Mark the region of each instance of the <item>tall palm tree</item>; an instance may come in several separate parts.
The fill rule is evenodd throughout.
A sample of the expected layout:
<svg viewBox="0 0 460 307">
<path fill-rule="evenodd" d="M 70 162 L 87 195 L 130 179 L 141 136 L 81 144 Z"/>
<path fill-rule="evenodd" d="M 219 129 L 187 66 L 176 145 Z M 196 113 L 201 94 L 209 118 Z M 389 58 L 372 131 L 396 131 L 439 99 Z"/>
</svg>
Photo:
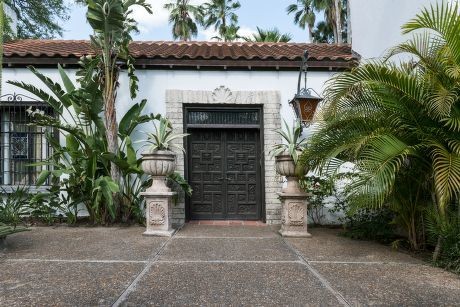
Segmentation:
<svg viewBox="0 0 460 307">
<path fill-rule="evenodd" d="M 340 44 L 343 42 L 342 33 L 342 14 L 343 6 L 341 0 L 312 0 L 314 9 L 319 11 L 323 11 L 326 23 L 330 24 L 332 27 L 334 35 L 334 42 Z"/>
<path fill-rule="evenodd" d="M 226 40 L 228 36 L 226 33 L 229 29 L 234 30 L 236 26 L 238 21 L 238 17 L 234 12 L 241 7 L 239 1 L 231 0 L 210 0 L 209 2 L 205 3 L 201 6 L 204 17 L 202 21 L 202 25 L 206 28 L 213 26 L 218 33 L 220 37 Z"/>
<path fill-rule="evenodd" d="M 265 30 L 258 27 L 257 28 L 257 33 L 252 35 L 252 37 L 249 37 L 243 38 L 247 41 L 254 42 L 289 42 L 292 38 L 293 37 L 289 34 L 281 34 L 279 30 L 276 28 Z"/>
<path fill-rule="evenodd" d="M 196 37 L 198 33 L 197 21 L 202 18 L 200 7 L 190 4 L 190 0 L 176 0 L 176 3 L 168 3 L 164 5 L 164 8 L 168 9 L 170 13 L 169 19 L 169 23 L 173 24 L 172 30 L 173 38 L 178 39 L 185 41 L 189 41 L 192 37 Z"/>
<path fill-rule="evenodd" d="M 356 166 L 354 178 L 349 186 L 348 202 L 357 207 L 380 207 L 389 204 L 407 209 L 411 207 L 433 206 L 441 217 L 445 216 L 449 206 L 460 193 L 460 30 L 459 6 L 444 4 L 425 9 L 403 27 L 404 34 L 426 29 L 425 33 L 414 34 L 413 38 L 391 50 L 385 60 L 365 63 L 349 72 L 342 73 L 330 80 L 325 91 L 325 106 L 321 114 L 323 119 L 311 140 L 310 146 L 302 156 L 302 161 L 325 172 L 336 170 L 345 161 L 352 161 Z M 410 54 L 413 60 L 397 65 L 387 59 L 402 53 Z M 412 242 L 416 241 L 413 230 L 408 229 Z M 439 239 L 437 252 L 442 244 Z M 416 223 L 412 220 L 408 225 Z"/>
<path fill-rule="evenodd" d="M 318 43 L 334 43 L 335 40 L 333 31 L 332 26 L 324 21 L 320 21 L 322 22 L 318 22 L 313 32 L 313 42 Z"/>
<path fill-rule="evenodd" d="M 234 25 L 230 25 L 227 29 L 224 34 L 224 36 L 215 36 L 211 38 L 220 41 L 231 42 L 236 41 L 242 39 L 244 39 L 244 37 L 240 36 L 238 32 L 240 28 L 239 26 Z"/>
<path fill-rule="evenodd" d="M 317 0 L 297 0 L 296 3 L 289 5 L 286 9 L 288 14 L 294 13 L 294 23 L 299 25 L 299 27 L 303 29 L 308 28 L 309 37 L 309 41 L 312 42 L 313 40 L 313 29 L 315 25 L 316 16 L 314 10 L 314 2 Z"/>
</svg>

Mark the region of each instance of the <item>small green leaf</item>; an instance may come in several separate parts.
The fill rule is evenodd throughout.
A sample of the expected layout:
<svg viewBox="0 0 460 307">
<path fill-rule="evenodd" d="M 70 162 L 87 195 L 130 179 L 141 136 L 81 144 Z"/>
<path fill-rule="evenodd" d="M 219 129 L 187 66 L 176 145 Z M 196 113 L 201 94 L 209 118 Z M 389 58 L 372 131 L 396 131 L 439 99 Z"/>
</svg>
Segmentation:
<svg viewBox="0 0 460 307">
<path fill-rule="evenodd" d="M 66 146 L 70 151 L 77 152 L 79 148 L 79 143 L 75 136 L 71 134 L 67 134 L 66 137 Z"/>
<path fill-rule="evenodd" d="M 65 88 L 66 88 L 67 92 L 69 93 L 75 90 L 75 86 L 74 85 L 64 70 L 60 64 L 58 64 L 58 69 L 62 80 Z"/>
<path fill-rule="evenodd" d="M 47 170 L 43 170 L 40 174 L 37 180 L 36 185 L 38 186 L 42 186 L 46 181 L 51 173 L 51 172 Z"/>
</svg>

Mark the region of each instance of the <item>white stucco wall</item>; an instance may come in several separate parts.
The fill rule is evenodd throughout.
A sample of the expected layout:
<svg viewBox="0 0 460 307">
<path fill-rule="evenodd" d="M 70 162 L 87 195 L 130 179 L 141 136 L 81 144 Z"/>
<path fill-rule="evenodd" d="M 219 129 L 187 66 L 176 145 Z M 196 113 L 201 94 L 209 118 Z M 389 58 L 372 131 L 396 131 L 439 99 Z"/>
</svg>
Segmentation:
<svg viewBox="0 0 460 307">
<path fill-rule="evenodd" d="M 279 93 L 281 107 L 280 111 L 281 119 L 292 125 L 295 119 L 294 112 L 287 102 L 294 97 L 297 85 L 298 72 L 294 71 L 222 71 L 184 70 L 138 70 L 136 73 L 139 79 L 139 93 L 136 102 L 144 98 L 148 100 L 145 112 L 166 114 L 166 90 L 179 90 L 212 91 L 222 85 L 233 91 L 275 91 Z M 39 80 L 26 68 L 12 68 L 4 68 L 3 75 L 3 94 L 24 94 L 30 96 L 30 94 L 14 86 L 4 83 L 8 80 L 16 80 L 35 85 L 46 90 Z M 321 94 L 324 88 L 325 83 L 334 73 L 330 71 L 310 71 L 308 77 L 308 87 L 311 87 Z M 129 96 L 129 91 L 125 85 L 127 80 L 125 74 L 121 79 L 121 84 L 118 96 L 117 111 L 119 119 L 128 110 L 132 102 Z M 38 69 L 53 80 L 60 81 L 60 77 L 56 68 Z M 75 70 L 69 68 L 68 72 L 74 80 Z M 331 216 L 328 220 L 335 221 L 335 217 Z M 142 130 L 148 130 L 147 126 Z"/>
<path fill-rule="evenodd" d="M 401 34 L 401 26 L 417 15 L 423 7 L 429 7 L 431 3 L 434 5 L 443 0 L 350 0 L 351 19 L 352 27 L 352 44 L 353 50 L 359 53 L 364 59 L 368 59 L 382 56 L 387 49 L 407 40 L 409 36 Z M 453 3 L 459 0 L 445 0 Z"/>
<path fill-rule="evenodd" d="M 287 102 L 294 97 L 297 84 L 298 72 L 294 71 L 214 71 L 192 70 L 137 70 L 136 74 L 139 79 L 139 93 L 136 102 L 144 98 L 148 99 L 146 112 L 160 113 L 165 114 L 166 109 L 165 100 L 166 90 L 196 90 L 211 91 L 222 85 L 233 91 L 257 91 L 262 90 L 279 91 L 281 95 L 281 117 L 291 124 L 294 120 L 294 114 Z M 17 80 L 43 87 L 40 81 L 26 68 L 4 68 L 3 75 L 2 93 L 6 94 L 15 92 L 21 94 L 29 94 L 14 86 L 4 83 L 8 80 Z M 334 73 L 329 71 L 313 71 L 308 74 L 308 85 L 321 94 L 325 83 Z M 126 84 L 126 76 L 122 76 L 118 98 L 117 110 L 119 118 L 129 109 L 131 102 Z M 54 80 L 61 81 L 57 69 L 47 68 L 38 70 Z M 69 75 L 74 75 L 75 70 L 68 70 Z"/>
</svg>

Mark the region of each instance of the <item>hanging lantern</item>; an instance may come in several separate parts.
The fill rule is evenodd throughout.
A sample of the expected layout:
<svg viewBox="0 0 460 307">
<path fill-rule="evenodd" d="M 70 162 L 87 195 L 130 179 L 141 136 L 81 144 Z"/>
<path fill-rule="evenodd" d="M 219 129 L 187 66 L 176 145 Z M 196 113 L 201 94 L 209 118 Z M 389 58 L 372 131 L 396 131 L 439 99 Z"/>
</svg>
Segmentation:
<svg viewBox="0 0 460 307">
<path fill-rule="evenodd" d="M 318 105 L 322 100 L 318 93 L 311 88 L 307 88 L 307 71 L 308 67 L 307 62 L 308 56 L 308 52 L 304 51 L 302 63 L 299 73 L 298 82 L 297 92 L 294 97 L 289 103 L 293 107 L 296 116 L 299 121 L 306 127 L 310 126 L 313 120 Z M 301 86 L 302 72 L 304 76 L 304 86 L 302 89 Z"/>
</svg>

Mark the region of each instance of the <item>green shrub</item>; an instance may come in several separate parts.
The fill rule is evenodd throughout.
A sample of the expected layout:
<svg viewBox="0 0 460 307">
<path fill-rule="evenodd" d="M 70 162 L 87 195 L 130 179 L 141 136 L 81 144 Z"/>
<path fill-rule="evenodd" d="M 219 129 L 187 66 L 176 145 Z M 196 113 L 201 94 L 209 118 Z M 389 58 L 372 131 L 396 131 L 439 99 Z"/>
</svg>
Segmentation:
<svg viewBox="0 0 460 307">
<path fill-rule="evenodd" d="M 3 187 L 0 196 L 0 242 L 5 239 L 7 235 L 28 230 L 28 229 L 24 227 L 18 226 L 22 221 L 22 217 L 28 214 L 28 210 L 30 202 L 29 199 L 28 187 L 17 187 L 11 191 L 7 191 Z"/>
<path fill-rule="evenodd" d="M 26 187 L 15 187 L 12 191 L 8 191 L 3 187 L 0 194 L 0 222 L 6 224 L 11 225 L 14 227 L 21 223 L 24 216 L 28 214 L 30 202 L 29 197 L 29 189 Z"/>
<path fill-rule="evenodd" d="M 343 222 L 344 230 L 341 234 L 346 237 L 361 240 L 370 240 L 388 244 L 394 242 L 398 237 L 395 232 L 395 227 L 393 223 L 394 217 L 394 213 L 387 209 L 360 209 L 353 213 L 345 210 L 346 216 L 340 220 Z"/>
<path fill-rule="evenodd" d="M 7 190 L 2 187 L 0 199 L 0 222 L 14 227 L 22 223 L 27 218 L 31 218 L 39 220 L 49 224 L 53 224 L 59 213 L 64 211 L 59 202 L 59 190 L 53 187 L 46 192 L 31 192 L 30 187 L 20 186 Z"/>
<path fill-rule="evenodd" d="M 0 222 L 0 242 L 8 236 L 8 235 L 30 230 L 24 227 L 7 225 L 3 223 Z"/>
<path fill-rule="evenodd" d="M 439 254 L 437 258 L 434 262 L 437 265 L 453 271 L 460 274 L 460 214 L 459 205 L 455 206 L 453 204 L 445 217 L 441 216 L 434 211 L 436 210 L 429 210 L 426 215 L 426 220 L 428 241 L 433 247 L 438 246 L 439 250 Z"/>
<path fill-rule="evenodd" d="M 60 66 L 59 69 L 64 87 L 45 76 L 33 68 L 29 69 L 50 89 L 57 98 L 52 97 L 35 86 L 19 82 L 9 82 L 26 90 L 39 97 L 51 107 L 56 115 L 70 114 L 58 118 L 31 111 L 32 121 L 37 126 L 53 128 L 66 137 L 63 144 L 56 140 L 53 134 L 49 133 L 45 136 L 53 149 L 52 154 L 48 160 L 34 165 L 48 165 L 50 170 L 43 170 L 36 183 L 41 186 L 49 179 L 58 189 L 42 195 L 40 197 L 58 201 L 68 217 L 74 221 L 80 205 L 84 205 L 93 223 L 102 224 L 118 221 L 126 221 L 137 218 L 141 215 L 142 199 L 139 194 L 148 179 L 143 173 L 140 167 L 141 159 L 137 157 L 136 151 L 131 140 L 131 136 L 139 125 L 159 119 L 160 115 L 142 114 L 147 102 L 143 100 L 139 103 L 134 103 L 120 121 L 118 126 L 119 148 L 116 153 L 109 152 L 105 135 L 106 131 L 101 116 L 104 106 L 101 91 L 95 79 L 87 76 L 92 76 L 94 69 L 87 60 L 83 60 L 78 82 L 82 86 L 78 88 Z M 119 169 L 121 177 L 117 183 L 111 177 L 111 168 L 114 164 Z M 55 196 L 58 190 L 65 192 L 66 196 L 59 199 Z"/>
<path fill-rule="evenodd" d="M 132 136 L 140 125 L 158 120 L 167 121 L 158 114 L 143 114 L 147 101 L 143 100 L 139 103 L 134 103 L 121 119 L 118 126 L 119 150 L 115 153 L 109 152 L 105 135 L 106 131 L 101 116 L 104 106 L 101 93 L 95 78 L 86 79 L 86 75 L 93 76 L 93 69 L 88 60 L 83 60 L 78 82 L 80 87 L 72 83 L 69 77 L 60 66 L 59 69 L 64 87 L 45 76 L 33 68 L 29 69 L 53 92 L 57 99 L 52 97 L 35 86 L 19 82 L 9 82 L 20 87 L 39 97 L 49 105 L 56 115 L 70 114 L 59 118 L 30 111 L 33 124 L 43 127 L 53 128 L 65 137 L 65 143 L 60 143 L 51 132 L 45 136 L 53 149 L 52 154 L 46 161 L 34 164 L 35 166 L 48 165 L 50 170 L 43 170 L 37 181 L 37 185 L 42 185 L 48 180 L 54 184 L 54 190 L 36 197 L 38 202 L 47 199 L 58 203 L 61 211 L 65 212 L 69 221 L 75 222 L 79 206 L 84 205 L 92 222 L 96 224 L 107 224 L 113 222 L 139 221 L 143 219 L 143 199 L 140 194 L 150 183 L 150 178 L 141 170 L 141 161 L 131 139 Z M 111 169 L 113 165 L 117 167 L 121 175 L 118 182 L 111 179 Z M 41 213 L 48 218 L 53 218 L 53 207 L 41 207 Z M 59 196 L 61 190 L 66 196 Z"/>
<path fill-rule="evenodd" d="M 308 209 L 307 213 L 313 224 L 314 225 L 321 225 L 325 216 L 325 206 L 324 202 L 327 197 L 332 196 L 334 189 L 334 180 L 330 177 L 320 177 L 313 175 L 303 177 L 300 181 L 300 185 L 305 191 L 311 195 L 308 200 Z"/>
</svg>

